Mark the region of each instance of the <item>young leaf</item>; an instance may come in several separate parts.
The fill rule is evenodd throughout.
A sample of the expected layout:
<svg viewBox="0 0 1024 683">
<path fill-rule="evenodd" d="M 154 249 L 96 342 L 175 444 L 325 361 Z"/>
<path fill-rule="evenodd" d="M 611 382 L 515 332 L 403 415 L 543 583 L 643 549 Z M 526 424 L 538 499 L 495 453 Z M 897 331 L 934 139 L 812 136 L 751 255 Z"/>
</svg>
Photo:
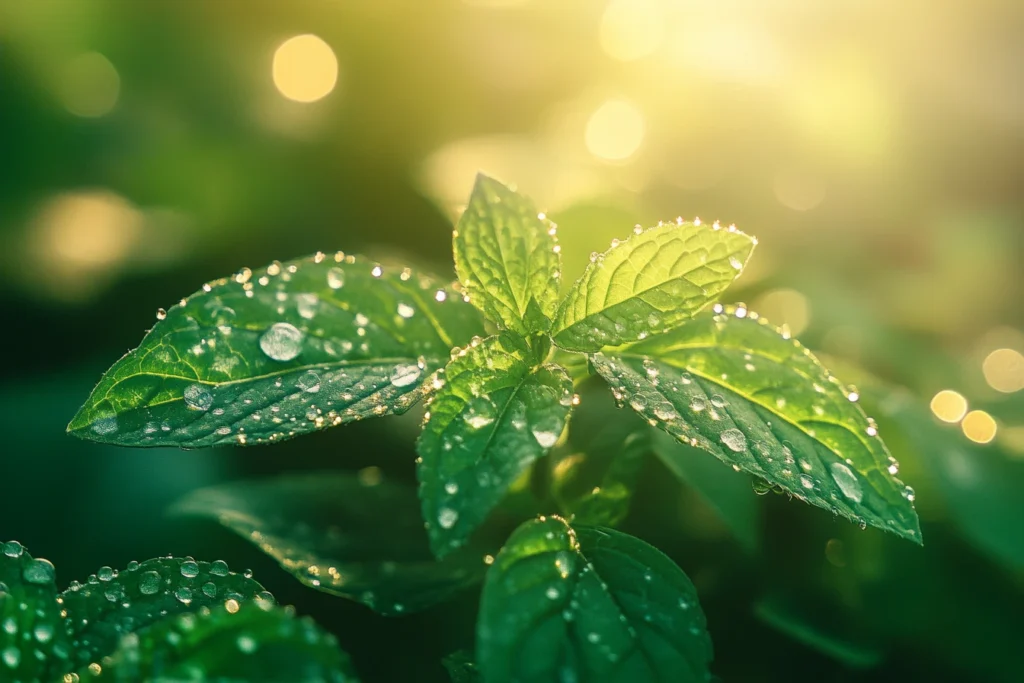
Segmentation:
<svg viewBox="0 0 1024 683">
<path fill-rule="evenodd" d="M 226 563 L 219 561 L 211 563 L 171 557 L 130 563 L 127 568 L 119 572 L 107 567 L 102 568 L 84 584 L 74 582 L 60 596 L 68 617 L 68 632 L 74 646 L 74 662 L 79 667 L 86 667 L 113 653 L 122 637 L 172 615 L 194 611 L 201 607 L 233 601 L 237 605 L 251 600 L 265 606 L 273 605 L 274 599 L 259 583 L 248 577 L 230 572 Z"/>
<path fill-rule="evenodd" d="M 568 350 L 590 352 L 636 340 L 673 328 L 688 319 L 714 299 L 740 274 L 757 241 L 734 228 L 680 221 L 637 232 L 626 241 L 595 257 L 559 306 L 552 324 L 552 333 L 556 345 Z"/>
<path fill-rule="evenodd" d="M 82 671 L 78 677 L 83 681 L 110 681 L 114 683 L 134 683 L 138 681 L 245 681 L 251 683 L 359 683 L 348 657 L 339 649 L 335 638 L 307 618 L 295 619 L 293 608 L 226 602 L 167 618 L 148 628 L 122 637 L 111 657 Z"/>
<path fill-rule="evenodd" d="M 451 347 L 463 345 L 483 327 L 477 311 L 426 276 L 339 253 L 332 257 L 316 256 L 239 274 L 210 284 L 169 311 L 144 338 L 141 345 L 118 361 L 104 376 L 68 427 L 70 433 L 93 440 L 132 446 L 178 445 L 191 447 L 279 440 L 349 421 L 404 411 L 418 399 L 424 379 L 447 361 Z"/>
<path fill-rule="evenodd" d="M 862 524 L 875 526 L 920 543 L 919 521 L 912 505 L 913 492 L 895 477 L 896 466 L 877 433 L 877 427 L 856 405 L 856 392 L 847 392 L 803 346 L 774 330 L 741 307 L 726 312 L 702 315 L 680 328 L 608 354 L 594 354 L 590 360 L 617 397 L 666 432 L 780 488 L 801 499 Z"/>
<path fill-rule="evenodd" d="M 303 583 L 313 588 L 363 603 L 381 614 L 394 615 L 422 610 L 445 600 L 483 577 L 482 554 L 466 551 L 437 562 L 431 553 L 421 519 L 416 491 L 412 487 L 382 479 L 378 473 L 367 471 L 363 473 L 325 472 L 290 475 L 267 480 L 237 482 L 194 491 L 173 507 L 177 513 L 212 518 L 266 552 Z"/>
<path fill-rule="evenodd" d="M 671 472 L 697 492 L 711 507 L 746 552 L 752 553 L 757 550 L 760 540 L 760 525 L 758 500 L 752 495 L 751 478 L 745 474 L 725 472 L 716 461 L 694 448 L 677 440 L 671 434 L 651 429 L 652 450 Z"/>
<path fill-rule="evenodd" d="M 590 683 L 705 682 L 713 650 L 695 589 L 684 573 L 666 556 L 637 538 L 601 527 L 571 527 L 556 516 L 525 523 L 516 530 L 496 558 L 485 581 L 477 629 L 477 661 L 487 683 L 578 680 Z"/>
<path fill-rule="evenodd" d="M 23 681 L 49 680 L 66 670 L 71 654 L 71 646 L 57 600 L 54 566 L 47 560 L 33 558 L 16 540 L 0 544 L 0 680 Z"/>
<path fill-rule="evenodd" d="M 530 465 L 555 445 L 562 432 L 571 406 L 572 384 L 564 370 L 555 365 L 537 365 L 528 344 L 516 334 L 507 332 L 468 347 L 451 361 L 443 373 L 445 384 L 431 396 L 426 424 L 416 446 L 420 457 L 417 469 L 423 513 L 433 550 L 439 557 L 462 545 L 503 496 L 510 484 Z"/>
<path fill-rule="evenodd" d="M 453 242 L 455 264 L 459 279 L 474 304 L 491 320 L 506 328 L 524 334 L 547 331 L 557 302 L 560 274 L 560 262 L 554 225 L 540 214 L 530 200 L 481 173 L 477 178 L 468 205 L 455 230 Z"/>
</svg>

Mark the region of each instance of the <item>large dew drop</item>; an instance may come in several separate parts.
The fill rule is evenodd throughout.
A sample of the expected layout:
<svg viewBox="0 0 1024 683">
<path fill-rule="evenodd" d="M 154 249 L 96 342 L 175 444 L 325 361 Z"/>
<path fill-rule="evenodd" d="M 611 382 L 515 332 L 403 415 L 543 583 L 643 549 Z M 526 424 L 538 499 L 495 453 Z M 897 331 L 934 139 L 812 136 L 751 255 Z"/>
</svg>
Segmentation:
<svg viewBox="0 0 1024 683">
<path fill-rule="evenodd" d="M 860 503 L 863 496 L 863 492 L 857 478 L 848 466 L 842 463 L 836 463 L 830 464 L 830 470 L 833 478 L 843 494 L 845 496 L 855 503 Z"/>
<path fill-rule="evenodd" d="M 396 387 L 404 387 L 414 383 L 420 377 L 422 370 L 415 364 L 398 365 L 393 370 L 390 377 L 391 384 Z"/>
<path fill-rule="evenodd" d="M 284 361 L 292 360 L 299 355 L 304 334 L 294 326 L 289 323 L 275 323 L 261 336 L 259 343 L 262 351 L 273 360 Z"/>
<path fill-rule="evenodd" d="M 722 432 L 719 439 L 731 450 L 735 452 L 741 452 L 747 449 L 747 441 L 745 436 L 740 430 L 732 428 Z"/>
<path fill-rule="evenodd" d="M 55 570 L 54 565 L 47 560 L 43 559 L 34 559 L 23 570 L 23 579 L 27 582 L 33 584 L 46 584 L 53 583 L 55 578 Z"/>
<path fill-rule="evenodd" d="M 200 411 L 205 411 L 209 409 L 213 402 L 213 396 L 207 388 L 200 384 L 192 384 L 185 388 L 183 394 L 184 402 L 190 409 Z"/>
</svg>

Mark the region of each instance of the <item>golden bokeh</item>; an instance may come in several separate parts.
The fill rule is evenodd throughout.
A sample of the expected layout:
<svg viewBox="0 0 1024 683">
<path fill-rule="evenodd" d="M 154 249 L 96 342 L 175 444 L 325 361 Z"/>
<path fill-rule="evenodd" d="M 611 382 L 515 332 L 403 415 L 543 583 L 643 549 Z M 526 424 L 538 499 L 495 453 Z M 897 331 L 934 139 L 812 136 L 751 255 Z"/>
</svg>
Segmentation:
<svg viewBox="0 0 1024 683">
<path fill-rule="evenodd" d="M 778 326 L 786 325 L 793 336 L 798 336 L 806 330 L 810 320 L 810 307 L 807 297 L 794 289 L 775 289 L 762 294 L 754 301 L 753 309 L 772 323 Z"/>
<path fill-rule="evenodd" d="M 967 414 L 960 425 L 966 437 L 972 441 L 983 444 L 991 442 L 995 438 L 997 431 L 997 425 L 994 419 L 986 412 L 982 410 L 974 410 Z"/>
<path fill-rule="evenodd" d="M 983 362 L 982 368 L 987 384 L 997 391 L 1005 393 L 1011 393 L 1024 389 L 1024 355 L 1014 349 L 1006 348 L 1001 348 L 990 352 Z"/>
<path fill-rule="evenodd" d="M 646 131 L 646 125 L 642 113 L 632 104 L 624 100 L 613 99 L 604 103 L 591 115 L 586 127 L 585 140 L 588 151 L 600 159 L 619 162 L 627 160 L 637 152 L 643 141 Z"/>
<path fill-rule="evenodd" d="M 965 397 L 959 393 L 949 389 L 940 391 L 932 398 L 930 406 L 933 413 L 940 420 L 951 423 L 955 423 L 964 418 L 968 408 L 968 403 Z"/>
<path fill-rule="evenodd" d="M 303 103 L 315 102 L 325 97 L 334 90 L 338 77 L 338 63 L 332 48 L 319 37 L 312 34 L 305 34 L 292 37 L 280 45 L 274 53 L 272 73 L 274 83 L 279 92 L 288 99 Z"/>
<path fill-rule="evenodd" d="M 599 35 L 601 47 L 612 58 L 623 61 L 631 61 L 650 55 L 658 49 L 664 37 L 665 19 L 662 4 L 653 0 L 612 0 L 604 11 L 601 21 Z"/>
<path fill-rule="evenodd" d="M 89 118 L 99 117 L 108 114 L 116 106 L 120 91 L 120 77 L 114 65 L 103 55 L 97 52 L 88 52 L 72 58 L 65 66 L 61 74 L 58 90 L 59 97 L 67 110 L 77 116 Z"/>
</svg>

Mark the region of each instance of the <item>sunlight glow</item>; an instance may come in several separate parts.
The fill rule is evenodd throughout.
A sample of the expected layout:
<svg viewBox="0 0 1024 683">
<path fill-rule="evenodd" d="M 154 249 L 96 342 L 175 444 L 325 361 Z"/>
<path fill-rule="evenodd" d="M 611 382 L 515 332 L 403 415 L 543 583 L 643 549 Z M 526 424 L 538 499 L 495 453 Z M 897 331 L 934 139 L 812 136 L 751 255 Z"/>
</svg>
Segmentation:
<svg viewBox="0 0 1024 683">
<path fill-rule="evenodd" d="M 640 111 L 632 104 L 623 100 L 608 100 L 591 115 L 586 127 L 585 140 L 588 151 L 598 158 L 610 161 L 625 161 L 635 154 L 642 144 L 646 130 L 644 118 Z"/>
<path fill-rule="evenodd" d="M 983 361 L 982 369 L 987 383 L 995 390 L 1004 393 L 1011 393 L 1024 389 L 1024 355 L 1014 349 L 1006 348 L 1001 348 L 993 351 Z"/>
<path fill-rule="evenodd" d="M 599 33 L 601 47 L 610 57 L 623 61 L 632 61 L 652 54 L 660 45 L 664 36 L 665 19 L 661 4 L 653 0 L 611 0 L 602 16 Z"/>
<path fill-rule="evenodd" d="M 293 37 L 281 44 L 274 53 L 272 72 L 274 84 L 283 96 L 296 102 L 309 103 L 317 101 L 325 97 L 334 90 L 338 76 L 338 64 L 335 54 L 329 45 L 320 38 L 310 33 Z"/>
</svg>

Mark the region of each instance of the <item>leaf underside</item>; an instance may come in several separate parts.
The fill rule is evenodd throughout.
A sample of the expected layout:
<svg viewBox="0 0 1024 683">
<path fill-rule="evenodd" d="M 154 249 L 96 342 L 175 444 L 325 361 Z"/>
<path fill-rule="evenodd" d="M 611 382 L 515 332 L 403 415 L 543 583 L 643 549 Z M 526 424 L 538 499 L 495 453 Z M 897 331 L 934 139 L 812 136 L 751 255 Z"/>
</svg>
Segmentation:
<svg viewBox="0 0 1024 683">
<path fill-rule="evenodd" d="M 706 681 L 713 650 L 693 584 L 671 560 L 641 540 L 604 527 L 571 527 L 557 517 L 529 521 L 516 530 L 496 558 L 485 581 L 477 630 L 477 662 L 488 683 L 519 681 L 555 682 L 567 680 L 632 683 Z"/>
<path fill-rule="evenodd" d="M 572 382 L 559 365 L 537 365 L 528 344 L 515 333 L 507 332 L 468 347 L 451 361 L 442 374 L 444 384 L 432 395 L 427 420 L 416 447 L 420 456 L 417 468 L 423 515 L 434 551 L 439 557 L 462 545 L 504 495 L 509 486 L 528 467 L 554 445 L 562 433 L 571 406 Z"/>
<path fill-rule="evenodd" d="M 362 418 L 403 412 L 419 399 L 425 378 L 446 363 L 452 346 L 462 346 L 483 329 L 477 311 L 429 276 L 338 253 L 332 256 L 317 255 L 218 280 L 170 309 L 136 348 L 121 359 L 105 374 L 67 429 L 82 438 L 123 445 L 188 447 L 271 442 Z"/>
<path fill-rule="evenodd" d="M 739 276 L 755 245 L 755 240 L 733 228 L 681 221 L 677 223 L 664 224 L 639 232 L 600 255 L 596 255 L 558 308 L 552 326 L 553 340 L 562 348 L 574 351 L 591 352 L 644 338 L 672 328 L 688 319 L 713 300 Z"/>
<path fill-rule="evenodd" d="M 679 440 L 712 453 L 722 461 L 758 477 L 800 499 L 861 524 L 875 526 L 920 543 L 921 536 L 911 490 L 895 477 L 897 466 L 877 434 L 877 428 L 856 404 L 855 399 L 806 349 L 742 308 L 730 308 L 723 314 L 704 314 L 672 331 L 606 354 L 592 354 L 591 362 L 619 400 L 630 405 L 641 416 Z"/>
<path fill-rule="evenodd" d="M 363 603 L 381 614 L 394 615 L 418 611 L 443 601 L 483 578 L 482 553 L 459 552 L 440 562 L 433 558 L 423 527 L 415 488 L 379 478 L 379 473 L 320 472 L 284 476 L 266 480 L 236 482 L 192 492 L 173 507 L 176 513 L 212 519 L 256 545 L 307 586 Z"/>
</svg>

